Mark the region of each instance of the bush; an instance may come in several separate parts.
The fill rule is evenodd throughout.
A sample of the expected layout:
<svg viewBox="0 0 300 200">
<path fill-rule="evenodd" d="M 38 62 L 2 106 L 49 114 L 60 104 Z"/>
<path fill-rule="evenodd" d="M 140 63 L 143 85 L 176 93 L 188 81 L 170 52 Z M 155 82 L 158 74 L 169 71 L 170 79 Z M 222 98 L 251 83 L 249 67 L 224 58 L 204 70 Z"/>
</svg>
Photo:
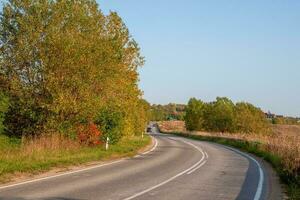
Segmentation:
<svg viewBox="0 0 300 200">
<path fill-rule="evenodd" d="M 81 144 L 90 145 L 88 146 L 97 145 L 101 144 L 101 136 L 102 134 L 98 129 L 96 125 L 97 124 L 91 123 L 87 124 L 82 124 L 78 126 L 77 131 L 77 136 L 80 143 Z"/>
<path fill-rule="evenodd" d="M 97 117 L 95 122 L 98 126 L 103 134 L 102 135 L 102 141 L 106 141 L 107 137 L 108 137 L 111 144 L 114 144 L 118 142 L 121 138 L 123 134 L 122 135 L 124 120 L 124 114 L 119 111 L 115 108 L 111 107 L 108 107 L 101 109 Z"/>
<path fill-rule="evenodd" d="M 29 101 L 25 102 L 24 101 L 19 99 L 20 98 L 11 98 L 10 103 L 10 105 L 8 109 L 5 117 L 4 124 L 6 128 L 5 134 L 9 136 L 19 137 L 33 135 L 37 135 L 41 133 L 44 127 L 44 124 L 46 124 L 47 120 L 50 116 L 46 110 L 40 106 L 29 103 Z"/>
</svg>

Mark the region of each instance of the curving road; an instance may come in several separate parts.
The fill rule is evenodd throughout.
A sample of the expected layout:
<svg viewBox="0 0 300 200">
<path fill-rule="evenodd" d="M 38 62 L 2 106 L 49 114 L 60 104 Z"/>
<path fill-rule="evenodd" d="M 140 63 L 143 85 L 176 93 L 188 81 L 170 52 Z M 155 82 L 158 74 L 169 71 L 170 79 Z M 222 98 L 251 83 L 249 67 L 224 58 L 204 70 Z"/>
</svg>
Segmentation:
<svg viewBox="0 0 300 200">
<path fill-rule="evenodd" d="M 230 200 L 234 199 L 249 200 L 282 199 L 282 195 L 280 187 L 272 170 L 265 163 L 236 150 L 212 143 L 196 141 L 168 135 L 161 135 L 154 127 L 152 135 L 156 144 L 150 151 L 132 158 L 125 159 L 76 171 L 69 172 L 50 177 L 7 186 L 0 186 L 0 199 L 14 199 L 23 200 L 31 199 L 60 200 L 114 199 L 128 200 L 132 199 L 147 200 L 153 199 L 158 200 L 188 200 Z"/>
</svg>

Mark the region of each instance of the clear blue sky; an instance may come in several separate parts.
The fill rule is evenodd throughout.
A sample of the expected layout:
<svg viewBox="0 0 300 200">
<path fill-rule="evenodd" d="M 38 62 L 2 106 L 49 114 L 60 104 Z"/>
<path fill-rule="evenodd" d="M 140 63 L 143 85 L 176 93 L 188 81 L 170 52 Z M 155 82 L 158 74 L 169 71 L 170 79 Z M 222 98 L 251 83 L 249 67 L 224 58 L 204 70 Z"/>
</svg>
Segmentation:
<svg viewBox="0 0 300 200">
<path fill-rule="evenodd" d="M 210 102 L 217 96 L 226 96 L 231 98 L 235 101 L 248 101 L 260 107 L 264 110 L 286 115 L 300 116 L 300 1 L 264 0 L 241 1 L 237 0 L 210 1 L 190 0 L 128 0 L 124 1 L 112 0 L 97 0 L 105 14 L 110 10 L 118 12 L 125 22 L 133 36 L 139 44 L 146 59 L 146 64 L 140 71 L 140 87 L 144 92 L 144 96 L 149 102 L 163 104 L 171 102 L 186 103 L 190 97 L 196 97 Z"/>
<path fill-rule="evenodd" d="M 110 10 L 118 12 L 125 22 L 133 36 L 139 44 L 146 59 L 146 64 L 140 71 L 140 87 L 144 92 L 144 96 L 150 103 L 163 104 L 171 102 L 180 103 L 186 103 L 190 97 L 196 97 L 206 101 L 214 100 L 216 96 L 226 96 L 236 101 L 248 101 L 260 107 L 264 110 L 286 115 L 300 116 L 300 0 L 253 0 L 249 1 L 231 0 L 208 1 L 190 0 L 98 0 L 101 9 L 107 14 Z"/>
</svg>

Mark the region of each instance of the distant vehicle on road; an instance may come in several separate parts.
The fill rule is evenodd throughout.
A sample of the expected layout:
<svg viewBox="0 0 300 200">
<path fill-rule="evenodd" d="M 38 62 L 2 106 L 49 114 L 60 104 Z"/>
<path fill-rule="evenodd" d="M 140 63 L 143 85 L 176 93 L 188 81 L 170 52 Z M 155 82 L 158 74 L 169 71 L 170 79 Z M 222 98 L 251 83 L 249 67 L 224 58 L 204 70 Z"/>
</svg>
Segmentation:
<svg viewBox="0 0 300 200">
<path fill-rule="evenodd" d="M 147 132 L 152 132 L 152 128 L 151 127 L 147 127 Z"/>
</svg>

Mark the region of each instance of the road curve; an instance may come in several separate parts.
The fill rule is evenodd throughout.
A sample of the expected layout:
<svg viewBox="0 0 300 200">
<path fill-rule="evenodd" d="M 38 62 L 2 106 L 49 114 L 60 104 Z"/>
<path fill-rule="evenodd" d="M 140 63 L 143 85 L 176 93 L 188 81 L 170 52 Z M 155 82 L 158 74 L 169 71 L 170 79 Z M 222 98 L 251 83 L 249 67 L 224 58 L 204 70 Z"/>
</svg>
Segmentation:
<svg viewBox="0 0 300 200">
<path fill-rule="evenodd" d="M 186 139 L 169 135 L 162 135 L 155 130 L 152 134 L 155 140 L 155 145 L 153 149 L 145 153 L 132 158 L 125 159 L 115 162 L 78 171 L 62 174 L 55 176 L 31 181 L 24 183 L 0 187 L 0 199 L 12 199 L 23 200 L 32 199 L 55 200 L 73 200 L 102 199 L 107 200 L 112 199 L 129 200 L 133 199 L 146 200 L 154 199 L 157 200 L 179 200 L 183 199 L 196 200 L 230 200 L 234 199 L 251 200 L 282 199 L 279 183 L 274 179 L 274 175 L 271 169 L 264 163 L 246 154 L 234 149 L 211 143 Z"/>
</svg>

